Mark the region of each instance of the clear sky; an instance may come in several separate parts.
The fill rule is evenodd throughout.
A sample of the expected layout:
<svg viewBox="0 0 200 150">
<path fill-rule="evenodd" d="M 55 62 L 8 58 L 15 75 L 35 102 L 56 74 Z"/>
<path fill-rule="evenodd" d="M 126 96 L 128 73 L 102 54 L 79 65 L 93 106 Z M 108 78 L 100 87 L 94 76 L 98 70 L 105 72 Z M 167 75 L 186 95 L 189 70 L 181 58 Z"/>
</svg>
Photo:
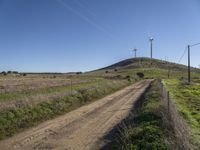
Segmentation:
<svg viewBox="0 0 200 150">
<path fill-rule="evenodd" d="M 187 44 L 191 44 L 200 42 L 200 0 L 0 0 L 0 71 L 5 70 L 12 70 L 34 72 L 55 72 L 84 71 L 91 70 L 106 66 L 124 59 L 132 57 L 134 53 L 129 50 L 135 47 L 138 49 L 138 56 L 142 56 L 149 57 L 150 53 L 148 39 L 149 35 L 154 37 L 154 48 L 153 57 L 163 59 L 167 58 L 171 61 L 177 62 L 181 56 Z M 196 67 L 200 64 L 200 45 L 191 49 L 192 65 Z M 186 54 L 180 63 L 187 64 Z"/>
</svg>

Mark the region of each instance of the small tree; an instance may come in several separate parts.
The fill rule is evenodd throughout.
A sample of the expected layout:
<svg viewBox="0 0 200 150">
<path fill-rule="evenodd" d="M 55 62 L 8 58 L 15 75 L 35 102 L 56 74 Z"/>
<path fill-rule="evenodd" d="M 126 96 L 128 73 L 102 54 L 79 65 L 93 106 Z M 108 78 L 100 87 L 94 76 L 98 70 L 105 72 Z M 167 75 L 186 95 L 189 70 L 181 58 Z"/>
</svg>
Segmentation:
<svg viewBox="0 0 200 150">
<path fill-rule="evenodd" d="M 2 73 L 5 77 L 7 74 L 4 70 Z"/>
<path fill-rule="evenodd" d="M 82 74 L 82 72 L 76 72 L 77 75 Z"/>
<path fill-rule="evenodd" d="M 22 76 L 26 76 L 28 74 L 24 73 L 23 72 Z"/>
<path fill-rule="evenodd" d="M 107 71 L 106 69 L 105 73 L 109 73 L 108 69 Z"/>
<path fill-rule="evenodd" d="M 119 71 L 117 70 L 119 69 L 114 69 L 115 72 Z"/>
<path fill-rule="evenodd" d="M 125 78 L 129 81 L 131 81 L 131 76 L 129 75 L 128 74 Z"/>
</svg>

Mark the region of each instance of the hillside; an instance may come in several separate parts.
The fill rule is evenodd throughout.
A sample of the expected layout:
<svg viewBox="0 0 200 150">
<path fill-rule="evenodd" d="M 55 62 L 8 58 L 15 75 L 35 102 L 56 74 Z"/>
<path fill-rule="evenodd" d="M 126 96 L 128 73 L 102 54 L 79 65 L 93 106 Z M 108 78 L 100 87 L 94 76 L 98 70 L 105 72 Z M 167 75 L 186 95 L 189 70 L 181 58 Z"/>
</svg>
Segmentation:
<svg viewBox="0 0 200 150">
<path fill-rule="evenodd" d="M 99 70 L 106 69 L 116 69 L 114 68 L 123 69 L 134 69 L 143 67 L 144 68 L 153 68 L 168 69 L 178 71 L 183 71 L 187 70 L 187 66 L 180 64 L 175 63 L 167 61 L 165 61 L 157 59 L 152 59 L 144 57 L 136 57 L 138 58 L 133 58 L 127 59 L 111 65 L 104 68 L 102 68 Z M 194 72 L 194 70 L 200 72 L 200 70 L 196 68 L 192 68 Z"/>
<path fill-rule="evenodd" d="M 86 76 L 90 75 L 91 76 L 98 76 L 112 78 L 125 78 L 129 76 L 133 79 L 137 78 L 136 74 L 139 72 L 143 72 L 145 76 L 145 78 L 158 78 L 162 79 L 171 78 L 182 78 L 186 80 L 187 80 L 188 74 L 188 67 L 184 65 L 166 61 L 161 60 L 157 59 L 152 59 L 143 57 L 140 57 L 136 58 L 132 58 L 124 60 L 106 67 L 100 69 L 85 73 Z M 200 69 L 195 68 L 191 67 L 191 77 L 194 79 L 199 77 L 200 75 Z"/>
</svg>

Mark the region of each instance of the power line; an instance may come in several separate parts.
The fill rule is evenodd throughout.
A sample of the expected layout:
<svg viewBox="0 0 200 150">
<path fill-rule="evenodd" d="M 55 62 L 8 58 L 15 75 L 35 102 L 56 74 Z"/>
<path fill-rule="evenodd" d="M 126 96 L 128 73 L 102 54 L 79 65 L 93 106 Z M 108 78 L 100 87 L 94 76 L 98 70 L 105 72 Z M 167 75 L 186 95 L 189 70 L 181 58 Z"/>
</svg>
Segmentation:
<svg viewBox="0 0 200 150">
<path fill-rule="evenodd" d="M 192 45 L 189 46 L 192 47 L 198 45 L 200 45 L 200 42 Z"/>
<path fill-rule="evenodd" d="M 195 43 L 197 44 L 189 45 L 187 46 L 188 50 L 188 83 L 192 82 L 191 81 L 191 72 L 190 59 L 190 48 L 194 46 L 200 45 L 200 43 Z"/>
<path fill-rule="evenodd" d="M 179 64 L 185 55 L 187 51 L 187 46 L 186 46 L 184 51 L 179 60 L 178 62 Z"/>
</svg>

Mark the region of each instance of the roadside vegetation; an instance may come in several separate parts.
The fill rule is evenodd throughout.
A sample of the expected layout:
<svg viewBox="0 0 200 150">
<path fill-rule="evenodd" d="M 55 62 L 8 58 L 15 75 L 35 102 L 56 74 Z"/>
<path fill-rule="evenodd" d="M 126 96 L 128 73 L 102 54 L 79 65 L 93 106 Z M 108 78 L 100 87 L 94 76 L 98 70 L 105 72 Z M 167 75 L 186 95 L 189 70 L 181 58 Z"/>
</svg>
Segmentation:
<svg viewBox="0 0 200 150">
<path fill-rule="evenodd" d="M 126 86 L 130 84 L 130 82 L 126 80 L 106 80 L 106 82 L 98 82 L 98 86 L 97 88 L 93 88 L 87 89 L 87 87 L 83 88 L 80 88 L 77 93 L 70 96 L 63 97 L 52 101 L 46 101 L 32 107 L 21 107 L 6 111 L 0 112 L 0 139 L 3 139 L 12 135 L 19 132 L 36 125 L 46 120 L 51 119 L 59 115 L 61 115 L 72 110 L 85 104 L 95 100 L 101 98 Z"/>
<path fill-rule="evenodd" d="M 161 92 L 157 84 L 159 83 L 155 82 L 151 85 L 151 87 L 150 88 L 145 95 L 141 99 L 136 102 L 134 109 L 132 113 L 125 121 L 121 123 L 118 130 L 119 132 L 116 136 L 116 137 L 115 141 L 111 144 L 112 149 L 127 150 L 149 150 L 161 150 L 174 149 L 176 140 L 174 136 L 174 132 L 173 128 L 170 123 L 169 117 L 167 116 L 166 109 L 162 106 L 161 105 Z"/>
<path fill-rule="evenodd" d="M 189 84 L 185 81 L 181 79 L 175 79 L 173 80 L 164 80 L 164 83 L 169 91 L 170 91 L 170 95 L 171 95 L 181 116 L 185 119 L 190 128 L 192 133 L 193 143 L 195 145 L 199 148 L 196 149 L 200 149 L 200 83 L 198 83 L 199 79 L 193 80 L 194 81 L 190 84 Z"/>
</svg>

